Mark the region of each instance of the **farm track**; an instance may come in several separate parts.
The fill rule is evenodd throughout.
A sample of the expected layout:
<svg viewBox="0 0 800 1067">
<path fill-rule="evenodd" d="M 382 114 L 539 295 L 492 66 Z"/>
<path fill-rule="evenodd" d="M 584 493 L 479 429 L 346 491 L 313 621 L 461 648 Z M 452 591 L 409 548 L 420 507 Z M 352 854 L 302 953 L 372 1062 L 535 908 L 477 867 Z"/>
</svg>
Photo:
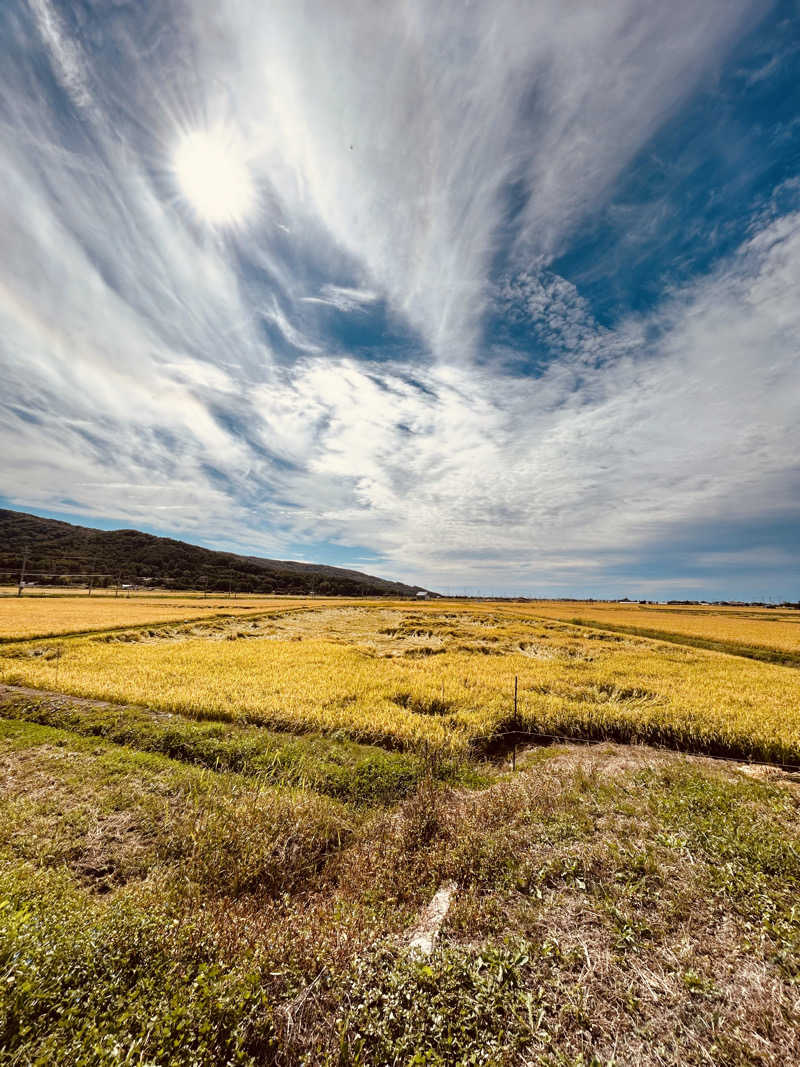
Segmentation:
<svg viewBox="0 0 800 1067">
<path fill-rule="evenodd" d="M 66 692 L 0 683 L 0 718 L 3 709 L 9 704 L 9 698 L 20 697 L 41 700 L 49 700 L 77 707 L 97 709 L 120 710 L 142 706 L 125 703 L 116 703 L 99 699 L 74 696 Z M 155 717 L 168 717 L 164 714 L 152 709 L 146 709 Z"/>
</svg>

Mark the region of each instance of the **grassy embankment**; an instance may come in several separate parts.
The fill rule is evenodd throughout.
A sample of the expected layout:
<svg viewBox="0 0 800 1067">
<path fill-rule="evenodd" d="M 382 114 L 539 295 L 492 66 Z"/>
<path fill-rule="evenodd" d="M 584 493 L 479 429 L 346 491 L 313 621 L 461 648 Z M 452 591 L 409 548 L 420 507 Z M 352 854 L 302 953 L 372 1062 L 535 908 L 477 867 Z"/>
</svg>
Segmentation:
<svg viewBox="0 0 800 1067">
<path fill-rule="evenodd" d="M 370 815 L 307 792 L 259 787 L 253 778 L 209 771 L 36 724 L 11 722 L 0 730 L 4 801 L 0 832 L 0 1044 L 9 1062 L 215 1064 L 375 1064 L 422 1062 L 433 1064 L 730 1064 L 795 1062 L 800 1051 L 796 983 L 800 970 L 800 827 L 795 796 L 782 784 L 764 784 L 668 756 L 631 757 L 623 752 L 543 750 L 513 776 L 501 773 L 488 789 L 466 792 L 429 783 L 391 812 Z M 458 886 L 437 948 L 430 960 L 408 955 L 403 945 L 418 910 L 443 882 Z"/>
</svg>

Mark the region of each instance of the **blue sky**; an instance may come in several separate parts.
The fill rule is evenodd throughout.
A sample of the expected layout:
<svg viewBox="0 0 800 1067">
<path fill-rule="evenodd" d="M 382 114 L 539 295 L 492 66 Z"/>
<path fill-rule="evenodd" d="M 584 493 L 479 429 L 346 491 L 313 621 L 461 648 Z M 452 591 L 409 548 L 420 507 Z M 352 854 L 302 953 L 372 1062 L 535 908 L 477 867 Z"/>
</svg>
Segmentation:
<svg viewBox="0 0 800 1067">
<path fill-rule="evenodd" d="M 444 590 L 541 595 L 796 598 L 800 596 L 800 9 L 797 0 L 674 0 L 432 2 L 199 0 L 184 3 L 111 0 L 5 0 L 0 9 L 0 504 L 108 527 L 132 526 L 217 547 L 354 566 Z"/>
</svg>

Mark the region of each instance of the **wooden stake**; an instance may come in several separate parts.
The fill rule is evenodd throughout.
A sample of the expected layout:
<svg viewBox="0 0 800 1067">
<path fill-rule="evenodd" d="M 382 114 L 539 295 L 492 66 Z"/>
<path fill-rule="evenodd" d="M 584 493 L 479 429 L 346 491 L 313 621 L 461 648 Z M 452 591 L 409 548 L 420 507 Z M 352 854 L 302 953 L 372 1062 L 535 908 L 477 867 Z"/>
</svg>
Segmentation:
<svg viewBox="0 0 800 1067">
<path fill-rule="evenodd" d="M 516 725 L 516 721 L 518 705 L 518 676 L 515 675 L 514 682 L 514 713 L 515 727 Z M 516 742 L 515 740 L 512 750 L 512 771 L 516 771 Z"/>
</svg>

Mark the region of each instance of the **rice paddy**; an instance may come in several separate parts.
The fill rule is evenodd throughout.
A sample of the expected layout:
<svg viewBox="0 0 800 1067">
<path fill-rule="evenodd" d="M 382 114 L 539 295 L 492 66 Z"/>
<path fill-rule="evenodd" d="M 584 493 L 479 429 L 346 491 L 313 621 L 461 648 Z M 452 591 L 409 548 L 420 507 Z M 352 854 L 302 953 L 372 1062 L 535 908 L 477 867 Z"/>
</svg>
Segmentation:
<svg viewBox="0 0 800 1067">
<path fill-rule="evenodd" d="M 219 599 L 107 599 L 108 615 L 85 598 L 54 597 L 47 618 L 25 597 L 5 608 L 6 639 L 0 646 L 0 1054 L 11 1063 L 246 1065 L 542 1065 L 636 1063 L 651 1067 L 704 1063 L 782 1065 L 800 1058 L 799 794 L 800 676 L 796 668 L 607 629 L 544 616 L 543 604 L 266 599 L 233 612 Z M 432 900 L 444 889 L 451 902 L 433 933 L 428 957 L 410 947 Z M 724 641 L 733 627 L 752 641 L 749 619 L 722 612 L 701 624 Z M 569 746 L 564 738 L 591 739 L 593 745 Z"/>
<path fill-rule="evenodd" d="M 188 623 L 41 642 L 10 643 L 0 647 L 0 682 L 58 689 L 80 696 L 136 704 L 195 718 L 255 723 L 278 730 L 340 732 L 355 740 L 406 750 L 428 745 L 450 754 L 485 750 L 508 733 L 645 741 L 691 750 L 800 764 L 800 714 L 797 673 L 786 667 L 533 618 L 527 611 L 504 605 L 464 607 L 378 605 L 327 607 L 307 603 L 279 611 Z"/>
<path fill-rule="evenodd" d="M 761 649 L 771 653 L 784 651 L 793 654 L 800 660 L 800 609 L 697 605 L 657 605 L 630 603 L 574 602 L 538 602 L 532 607 L 540 616 L 568 621 L 580 621 L 590 625 L 619 628 L 621 632 L 630 632 L 653 636 L 671 636 L 696 638 L 721 645 L 730 645 L 732 649 Z"/>
<path fill-rule="evenodd" d="M 96 631 L 110 628 L 163 623 L 224 614 L 244 614 L 256 610 L 264 610 L 285 603 L 274 598 L 233 599 L 222 596 L 168 597 L 99 595 L 95 592 L 90 596 L 85 593 L 81 595 L 0 596 L 0 640 Z"/>
</svg>

